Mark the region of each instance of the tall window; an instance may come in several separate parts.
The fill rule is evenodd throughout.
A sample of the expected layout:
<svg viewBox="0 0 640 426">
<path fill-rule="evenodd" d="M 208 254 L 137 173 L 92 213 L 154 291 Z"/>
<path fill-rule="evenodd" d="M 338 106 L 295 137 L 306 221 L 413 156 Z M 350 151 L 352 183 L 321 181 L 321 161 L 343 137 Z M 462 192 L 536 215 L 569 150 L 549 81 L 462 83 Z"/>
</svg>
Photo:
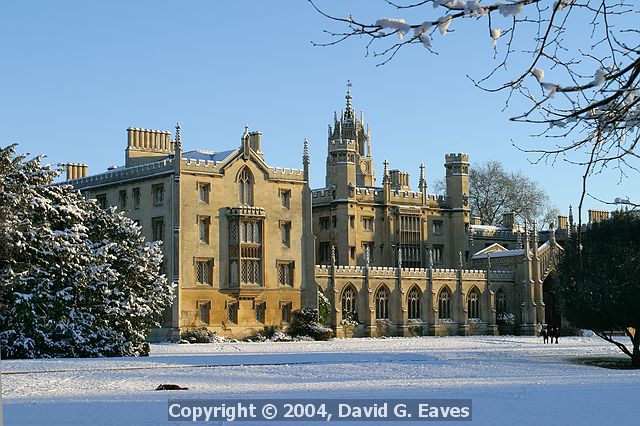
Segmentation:
<svg viewBox="0 0 640 426">
<path fill-rule="evenodd" d="M 199 238 L 200 242 L 208 244 L 209 242 L 210 217 L 208 216 L 199 216 L 198 218 L 199 230 Z"/>
<path fill-rule="evenodd" d="M 280 200 L 282 207 L 289 208 L 290 208 L 291 191 L 286 189 L 280 189 Z"/>
<path fill-rule="evenodd" d="M 408 297 L 408 319 L 421 319 L 421 314 L 420 305 L 421 293 L 418 287 L 414 286 L 409 292 Z"/>
<path fill-rule="evenodd" d="M 434 263 L 439 264 L 443 263 L 443 256 L 444 246 L 440 245 L 434 245 L 432 251 L 432 255 Z"/>
<path fill-rule="evenodd" d="M 496 296 L 496 310 L 498 314 L 507 312 L 507 300 L 506 293 L 504 289 L 505 288 L 501 288 L 497 291 Z"/>
<path fill-rule="evenodd" d="M 238 189 L 239 201 L 240 205 L 244 205 L 253 206 L 253 176 L 248 168 L 244 168 L 240 173 L 238 177 Z"/>
<path fill-rule="evenodd" d="M 259 218 L 235 218 L 230 221 L 229 228 L 229 256 L 230 282 L 232 286 L 245 285 L 262 285 L 262 220 Z"/>
<path fill-rule="evenodd" d="M 164 202 L 164 185 L 162 184 L 157 184 L 152 186 L 153 199 L 154 205 L 162 205 Z"/>
<path fill-rule="evenodd" d="M 331 225 L 331 221 L 330 217 L 320 217 L 319 220 L 320 229 L 322 230 L 326 230 L 330 229 Z"/>
<path fill-rule="evenodd" d="M 363 229 L 368 231 L 372 231 L 373 229 L 373 218 L 371 217 L 362 217 L 362 221 Z"/>
<path fill-rule="evenodd" d="M 263 324 L 265 323 L 266 303 L 267 302 L 256 302 L 255 309 L 255 311 L 256 321 Z"/>
<path fill-rule="evenodd" d="M 441 221 L 434 220 L 432 223 L 432 231 L 434 235 L 442 235 L 443 231 L 443 222 Z"/>
<path fill-rule="evenodd" d="M 212 283 L 212 267 L 213 263 L 212 259 L 196 259 L 195 262 L 196 276 L 196 280 L 198 284 L 202 284 L 211 285 Z"/>
<path fill-rule="evenodd" d="M 388 306 L 389 292 L 386 286 L 382 285 L 377 291 L 375 295 L 376 307 L 376 320 L 388 319 L 389 317 Z"/>
<path fill-rule="evenodd" d="M 228 321 L 231 323 L 237 323 L 238 321 L 238 302 L 228 303 Z"/>
<path fill-rule="evenodd" d="M 440 292 L 438 297 L 439 315 L 439 319 L 451 319 L 451 293 L 448 287 L 444 287 Z"/>
<path fill-rule="evenodd" d="M 133 202 L 133 208 L 135 209 L 139 209 L 140 205 L 141 198 L 140 197 L 140 188 L 133 188 L 132 192 Z"/>
<path fill-rule="evenodd" d="M 281 302 L 281 318 L 282 322 L 284 322 L 289 323 L 291 320 L 292 302 Z"/>
<path fill-rule="evenodd" d="M 477 287 L 475 287 L 468 293 L 468 317 L 472 319 L 479 319 L 480 317 L 479 307 L 480 297 L 480 293 Z"/>
<path fill-rule="evenodd" d="M 211 301 L 198 300 L 197 303 L 197 308 L 200 322 L 205 324 L 209 324 L 210 322 Z"/>
<path fill-rule="evenodd" d="M 157 218 L 152 218 L 152 226 L 153 240 L 156 241 L 161 241 L 163 240 L 164 232 L 164 218 L 162 217 L 155 217 Z"/>
<path fill-rule="evenodd" d="M 318 262 L 321 264 L 325 264 L 330 262 L 331 260 L 331 250 L 330 243 L 328 242 L 321 242 L 319 243 L 318 254 Z"/>
<path fill-rule="evenodd" d="M 342 311 L 343 317 L 348 316 L 353 316 L 357 311 L 357 293 L 353 285 L 349 284 L 343 291 L 342 296 Z"/>
<path fill-rule="evenodd" d="M 293 280 L 294 262 L 279 262 L 277 268 L 278 266 L 278 281 L 280 285 L 293 286 Z"/>
<path fill-rule="evenodd" d="M 126 190 L 122 190 L 120 191 L 119 192 L 119 205 L 121 210 L 122 210 L 126 209 L 127 205 L 127 192 Z"/>
<path fill-rule="evenodd" d="M 209 203 L 210 184 L 199 182 L 198 185 L 199 197 L 199 201 L 205 203 Z"/>
<path fill-rule="evenodd" d="M 282 245 L 287 246 L 285 247 L 290 247 L 290 240 L 291 222 L 287 222 L 283 221 L 280 223 L 281 239 Z"/>
</svg>

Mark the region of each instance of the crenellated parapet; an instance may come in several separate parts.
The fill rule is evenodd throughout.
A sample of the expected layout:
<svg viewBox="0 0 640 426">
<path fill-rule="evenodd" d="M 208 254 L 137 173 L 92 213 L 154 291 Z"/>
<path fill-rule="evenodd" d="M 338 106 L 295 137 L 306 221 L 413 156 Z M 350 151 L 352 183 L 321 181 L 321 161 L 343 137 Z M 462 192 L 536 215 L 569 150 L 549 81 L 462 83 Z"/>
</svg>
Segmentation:
<svg viewBox="0 0 640 426">
<path fill-rule="evenodd" d="M 116 168 L 103 173 L 73 180 L 74 187 L 78 189 L 86 189 L 91 187 L 109 185 L 125 181 L 173 173 L 173 159 L 169 158 L 167 159 L 150 163 L 145 163 L 137 166 Z"/>
</svg>

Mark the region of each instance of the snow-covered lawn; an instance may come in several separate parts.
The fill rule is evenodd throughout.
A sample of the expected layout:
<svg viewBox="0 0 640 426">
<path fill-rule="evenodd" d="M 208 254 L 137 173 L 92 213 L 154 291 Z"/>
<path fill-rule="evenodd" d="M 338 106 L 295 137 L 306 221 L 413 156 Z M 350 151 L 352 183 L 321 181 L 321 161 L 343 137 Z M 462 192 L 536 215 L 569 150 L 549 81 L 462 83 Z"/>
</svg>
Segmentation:
<svg viewBox="0 0 640 426">
<path fill-rule="evenodd" d="M 146 358 L 25 360 L 1 361 L 5 425 L 41 424 L 58 425 L 146 425 L 167 424 L 167 398 L 394 398 L 471 398 L 473 402 L 473 424 L 615 425 L 638 424 L 636 408 L 640 394 L 640 371 L 611 370 L 575 364 L 569 359 L 592 356 L 619 356 L 619 350 L 597 338 L 562 338 L 559 345 L 543 345 L 541 339 L 532 337 L 427 337 L 423 338 L 350 339 L 321 342 L 236 343 L 189 345 L 162 344 L 153 346 L 152 355 Z M 160 383 L 172 383 L 187 387 L 188 391 L 153 391 Z"/>
</svg>

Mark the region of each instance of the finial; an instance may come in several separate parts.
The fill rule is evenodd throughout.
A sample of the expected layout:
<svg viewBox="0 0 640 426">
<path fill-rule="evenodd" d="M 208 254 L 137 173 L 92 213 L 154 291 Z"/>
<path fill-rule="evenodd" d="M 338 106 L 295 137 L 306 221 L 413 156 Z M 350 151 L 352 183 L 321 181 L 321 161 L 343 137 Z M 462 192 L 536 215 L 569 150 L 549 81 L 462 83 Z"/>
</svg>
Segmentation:
<svg viewBox="0 0 640 426">
<path fill-rule="evenodd" d="M 398 248 L 398 268 L 401 269 L 402 269 L 402 248 Z"/>
<path fill-rule="evenodd" d="M 429 266 L 430 270 L 431 268 L 432 270 L 434 265 L 433 252 L 431 248 L 428 248 Z"/>
<path fill-rule="evenodd" d="M 332 245 L 331 250 L 331 259 L 332 265 L 336 266 L 336 249 L 335 245 Z"/>
<path fill-rule="evenodd" d="M 522 239 L 522 234 L 519 230 L 516 235 L 516 241 L 518 249 L 522 249 L 523 248 Z"/>
<path fill-rule="evenodd" d="M 426 186 L 425 170 L 425 166 L 423 162 L 421 162 L 420 167 L 420 175 L 419 186 L 421 190 L 427 189 L 426 188 L 427 184 Z"/>
<path fill-rule="evenodd" d="M 549 226 L 550 232 L 550 240 L 552 244 L 555 244 L 556 240 L 555 226 L 554 222 L 551 222 Z"/>
<path fill-rule="evenodd" d="M 179 122 L 177 122 L 175 127 L 176 133 L 176 144 L 181 147 L 181 126 Z"/>
<path fill-rule="evenodd" d="M 459 265 L 460 269 L 463 269 L 464 265 L 463 256 L 462 251 L 459 251 Z"/>
<path fill-rule="evenodd" d="M 305 138 L 303 144 L 303 164 L 307 165 L 310 161 L 309 150 L 308 146 L 308 142 L 307 138 Z"/>
<path fill-rule="evenodd" d="M 369 267 L 370 265 L 370 247 L 369 245 L 365 245 L 365 254 L 364 252 L 365 262 L 366 266 Z"/>
<path fill-rule="evenodd" d="M 351 101 L 352 101 L 351 90 L 352 85 L 351 80 L 348 80 L 347 85 L 347 89 L 348 87 L 347 93 L 345 97 L 346 101 L 346 111 L 345 111 L 348 115 L 348 111 L 352 111 L 353 109 Z"/>
<path fill-rule="evenodd" d="M 244 128 L 244 131 L 243 136 L 248 134 L 249 132 L 249 127 L 247 123 Z"/>
<path fill-rule="evenodd" d="M 487 255 L 487 266 L 490 271 L 491 268 L 491 252 L 488 252 Z"/>
</svg>

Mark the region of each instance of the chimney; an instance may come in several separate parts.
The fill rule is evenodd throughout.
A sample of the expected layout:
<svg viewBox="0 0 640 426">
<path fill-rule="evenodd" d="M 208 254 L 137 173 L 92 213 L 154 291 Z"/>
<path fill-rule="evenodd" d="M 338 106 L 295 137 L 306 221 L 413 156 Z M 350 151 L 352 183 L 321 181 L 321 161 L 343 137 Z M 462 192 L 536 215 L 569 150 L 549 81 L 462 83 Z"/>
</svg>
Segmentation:
<svg viewBox="0 0 640 426">
<path fill-rule="evenodd" d="M 515 221 L 515 213 L 511 212 L 507 213 L 503 213 L 502 216 L 502 225 L 507 228 L 512 229 L 513 229 Z"/>
<path fill-rule="evenodd" d="M 88 173 L 88 167 L 86 164 L 74 163 L 67 163 L 62 165 L 64 165 L 66 169 L 66 180 L 73 180 L 86 177 Z"/>
<path fill-rule="evenodd" d="M 249 132 L 250 144 L 250 148 L 255 152 L 262 158 L 263 158 L 263 153 L 261 150 L 261 132 L 259 131 L 255 131 L 250 133 Z"/>
<path fill-rule="evenodd" d="M 589 222 L 590 223 L 595 223 L 608 218 L 609 217 L 609 213 L 608 211 L 588 210 Z"/>
<path fill-rule="evenodd" d="M 568 217 L 566 216 L 558 216 L 557 218 L 558 222 L 557 227 L 558 230 L 566 230 L 568 227 Z"/>
<path fill-rule="evenodd" d="M 471 225 L 482 225 L 481 220 L 481 218 L 477 216 L 473 216 L 472 218 L 471 216 Z"/>
<path fill-rule="evenodd" d="M 406 191 L 410 190 L 409 183 L 409 173 L 403 172 L 398 171 L 400 170 L 391 170 L 389 173 L 391 185 L 391 189 L 398 190 Z"/>
</svg>

